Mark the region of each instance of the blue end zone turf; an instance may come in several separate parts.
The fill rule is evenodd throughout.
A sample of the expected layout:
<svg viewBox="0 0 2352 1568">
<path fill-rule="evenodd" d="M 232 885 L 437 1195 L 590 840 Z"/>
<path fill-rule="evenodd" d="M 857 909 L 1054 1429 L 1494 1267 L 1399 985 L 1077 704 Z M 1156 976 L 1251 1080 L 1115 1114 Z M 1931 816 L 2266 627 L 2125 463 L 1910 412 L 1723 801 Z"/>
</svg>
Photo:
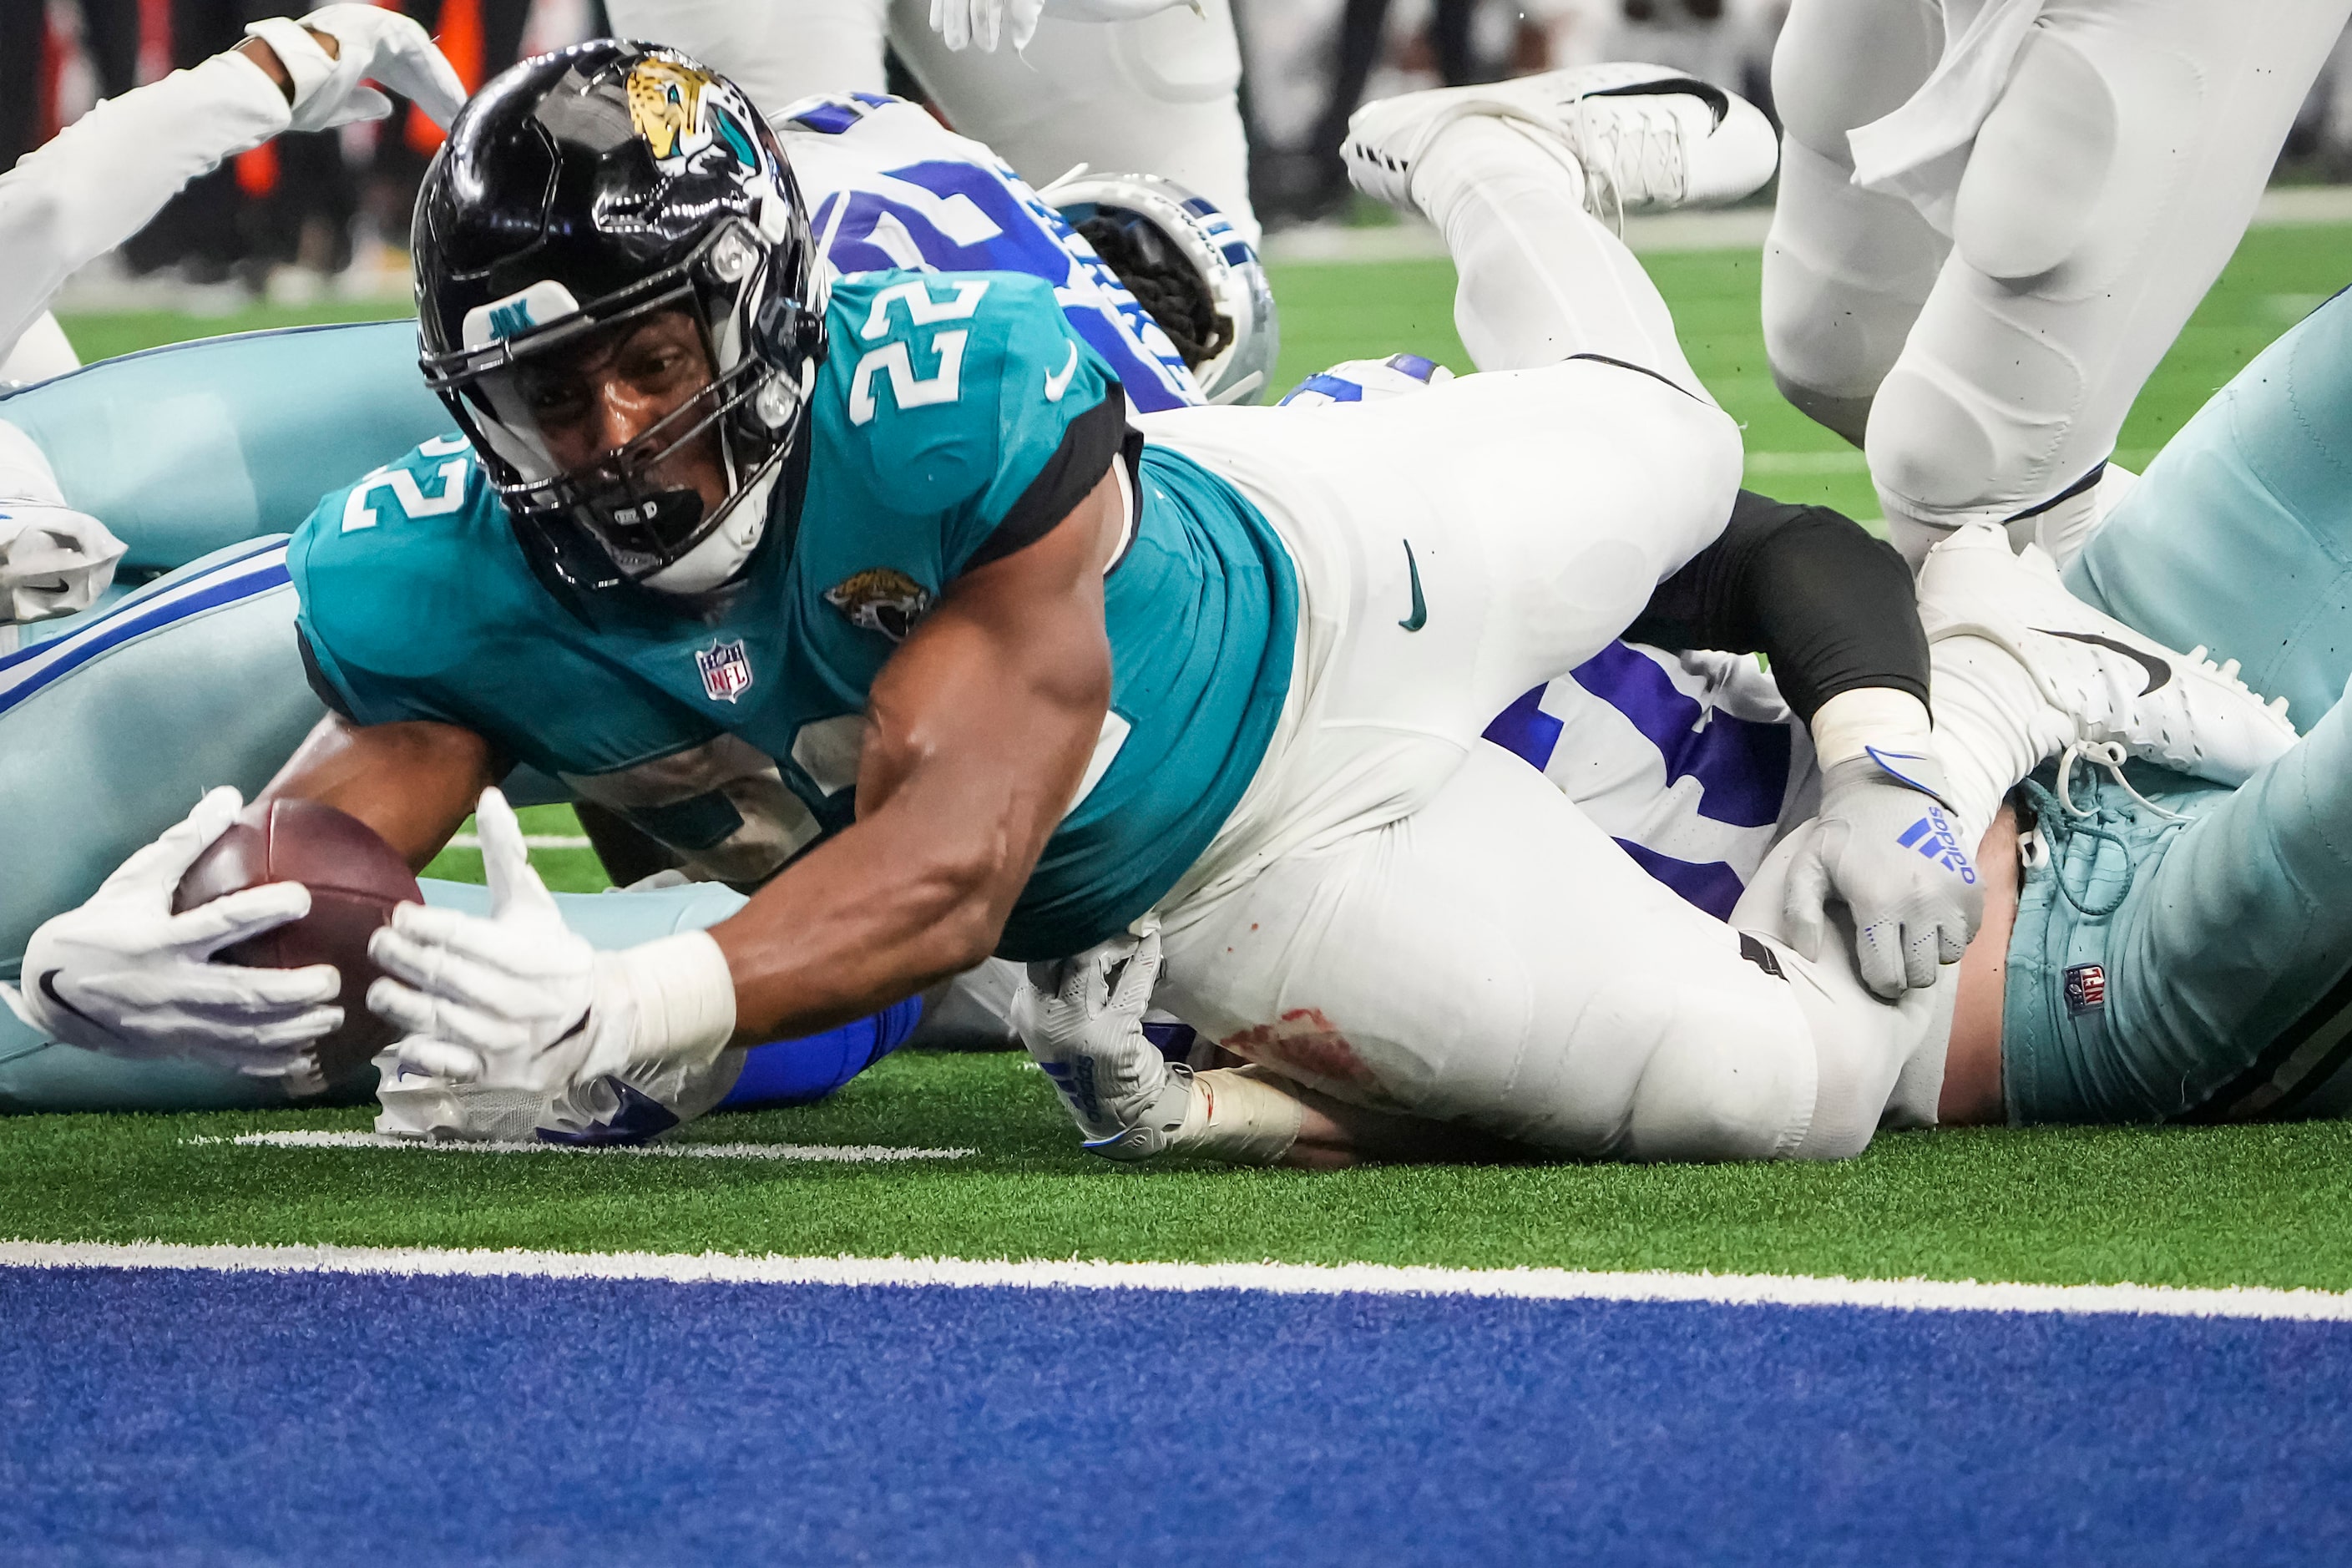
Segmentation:
<svg viewBox="0 0 2352 1568">
<path fill-rule="evenodd" d="M 2301 1323 L 1422 1298 L 727 1285 L 10 1268 L 2 1272 L 0 1553 L 12 1558 L 446 1562 L 549 1558 L 723 1563 L 1903 1563 L 2342 1561 L 2352 1534 L 2352 1327 Z"/>
</svg>

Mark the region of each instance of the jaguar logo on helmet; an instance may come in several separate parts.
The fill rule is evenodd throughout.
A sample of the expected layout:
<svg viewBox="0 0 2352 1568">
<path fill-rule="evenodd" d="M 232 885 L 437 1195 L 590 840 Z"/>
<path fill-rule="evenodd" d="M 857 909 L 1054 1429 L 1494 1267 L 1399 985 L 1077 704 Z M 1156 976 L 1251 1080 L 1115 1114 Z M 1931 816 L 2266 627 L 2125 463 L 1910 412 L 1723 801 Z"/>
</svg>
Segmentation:
<svg viewBox="0 0 2352 1568">
<path fill-rule="evenodd" d="M 684 58 L 657 51 L 646 56 L 628 68 L 625 91 L 632 126 L 665 172 L 674 172 L 694 155 L 721 142 L 745 167 L 757 169 L 761 162 L 740 117 L 746 106 L 728 101 L 737 97 L 730 84 Z"/>
<path fill-rule="evenodd" d="M 932 605 L 933 595 L 907 574 L 893 568 L 878 567 L 857 572 L 824 593 L 823 597 L 856 627 L 880 633 L 893 643 L 901 642 Z"/>
</svg>

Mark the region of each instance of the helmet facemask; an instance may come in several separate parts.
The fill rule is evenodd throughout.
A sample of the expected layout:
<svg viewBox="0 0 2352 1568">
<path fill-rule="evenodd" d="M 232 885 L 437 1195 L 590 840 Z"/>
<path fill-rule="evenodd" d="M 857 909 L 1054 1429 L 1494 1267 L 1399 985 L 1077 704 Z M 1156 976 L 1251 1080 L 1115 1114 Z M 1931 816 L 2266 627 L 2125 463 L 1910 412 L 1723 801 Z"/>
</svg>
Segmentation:
<svg viewBox="0 0 2352 1568">
<path fill-rule="evenodd" d="M 810 331 L 823 306 L 778 297 L 777 262 L 791 276 L 810 238 L 795 206 L 780 245 L 740 216 L 719 223 L 680 263 L 583 305 L 560 282 L 546 279 L 467 312 L 457 352 L 425 357 L 427 381 L 452 409 L 522 531 L 536 534 L 561 574 L 580 588 L 651 578 L 708 540 L 740 502 L 768 493 L 767 480 L 792 452 L 815 363 Z M 621 421 L 652 416 L 617 446 L 606 446 L 617 401 Z"/>
</svg>

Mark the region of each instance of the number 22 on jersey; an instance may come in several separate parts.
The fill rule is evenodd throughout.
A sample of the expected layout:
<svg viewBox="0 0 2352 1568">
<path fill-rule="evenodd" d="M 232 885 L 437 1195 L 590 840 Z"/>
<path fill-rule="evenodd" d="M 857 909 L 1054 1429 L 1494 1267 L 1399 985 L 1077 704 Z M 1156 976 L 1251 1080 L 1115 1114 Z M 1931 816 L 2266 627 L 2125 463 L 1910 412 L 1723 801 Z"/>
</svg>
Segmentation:
<svg viewBox="0 0 2352 1568">
<path fill-rule="evenodd" d="M 918 377 L 908 342 L 898 339 L 866 351 L 855 368 L 851 381 L 848 414 L 853 424 L 863 425 L 874 419 L 877 407 L 873 387 L 877 375 L 887 375 L 896 405 L 900 409 L 957 401 L 967 330 L 935 331 L 928 346 L 938 358 L 938 370 L 929 377 Z M 990 286 L 988 279 L 961 279 L 951 284 L 954 298 L 945 300 L 934 300 L 926 281 L 912 281 L 886 289 L 876 295 L 859 336 L 868 342 L 883 337 L 890 331 L 890 307 L 894 302 L 903 305 L 914 327 L 971 318 Z"/>
</svg>

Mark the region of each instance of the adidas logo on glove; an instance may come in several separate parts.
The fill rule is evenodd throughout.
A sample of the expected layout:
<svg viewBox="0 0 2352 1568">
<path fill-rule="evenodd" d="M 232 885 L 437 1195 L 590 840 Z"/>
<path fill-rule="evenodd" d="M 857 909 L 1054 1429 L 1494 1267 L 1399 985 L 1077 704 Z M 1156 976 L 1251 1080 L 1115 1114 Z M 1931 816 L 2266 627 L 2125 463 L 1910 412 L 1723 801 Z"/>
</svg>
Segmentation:
<svg viewBox="0 0 2352 1568">
<path fill-rule="evenodd" d="M 1913 824 L 1898 837 L 1897 842 L 1905 847 L 1910 847 L 1960 877 L 1964 882 L 1972 884 L 1978 879 L 1973 865 L 1953 833 L 1942 810 L 1932 806 L 1927 814 Z"/>
</svg>

